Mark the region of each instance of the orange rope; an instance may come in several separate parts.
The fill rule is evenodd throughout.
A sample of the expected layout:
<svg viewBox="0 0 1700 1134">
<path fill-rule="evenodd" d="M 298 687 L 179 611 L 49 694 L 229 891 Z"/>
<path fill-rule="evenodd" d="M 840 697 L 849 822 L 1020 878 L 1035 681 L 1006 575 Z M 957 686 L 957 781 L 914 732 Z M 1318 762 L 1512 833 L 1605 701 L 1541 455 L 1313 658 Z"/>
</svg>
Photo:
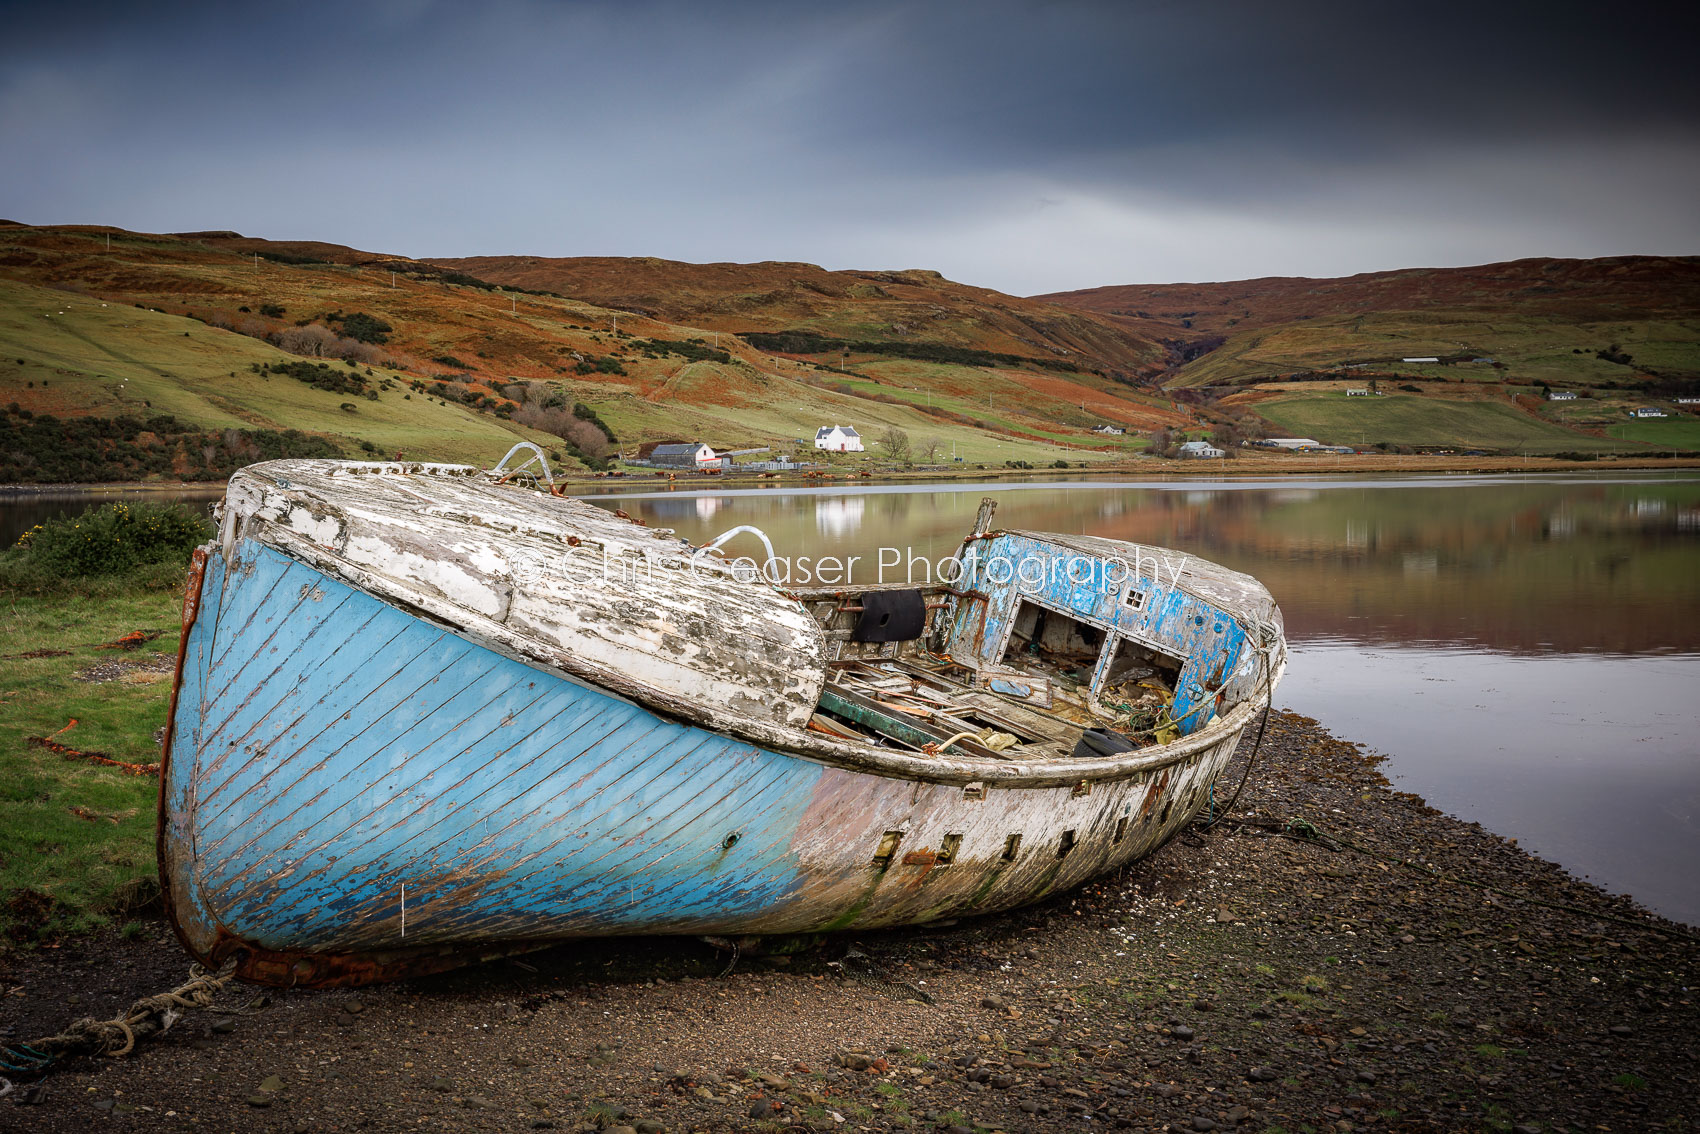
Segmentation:
<svg viewBox="0 0 1700 1134">
<path fill-rule="evenodd" d="M 118 760 L 105 753 L 84 751 L 59 743 L 55 738 L 79 724 L 77 718 L 71 718 L 67 725 L 46 737 L 26 737 L 27 743 L 53 751 L 68 759 L 79 759 L 94 763 L 117 768 L 131 775 L 142 776 L 146 775 L 157 776 L 162 772 L 160 763 L 142 764 Z"/>
</svg>

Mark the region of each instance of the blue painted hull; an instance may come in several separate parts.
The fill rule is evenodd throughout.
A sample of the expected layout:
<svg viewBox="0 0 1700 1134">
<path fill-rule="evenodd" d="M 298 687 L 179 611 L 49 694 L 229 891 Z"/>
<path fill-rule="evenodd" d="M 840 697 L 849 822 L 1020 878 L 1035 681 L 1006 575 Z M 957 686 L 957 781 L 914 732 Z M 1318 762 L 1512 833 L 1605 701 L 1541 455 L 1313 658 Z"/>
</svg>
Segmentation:
<svg viewBox="0 0 1700 1134">
<path fill-rule="evenodd" d="M 189 950 L 211 965 L 236 956 L 246 977 L 279 983 L 356 983 L 463 962 L 485 953 L 580 936 L 638 933 L 786 933 L 907 923 L 1016 906 L 1137 857 L 1184 825 L 1238 742 L 1237 730 L 1172 767 L 1082 791 L 1068 786 L 973 793 L 956 784 L 875 775 L 777 751 L 668 719 L 609 692 L 497 653 L 252 540 L 239 541 L 230 560 L 208 551 L 194 620 L 185 635 L 161 800 L 161 863 L 173 920 Z"/>
</svg>

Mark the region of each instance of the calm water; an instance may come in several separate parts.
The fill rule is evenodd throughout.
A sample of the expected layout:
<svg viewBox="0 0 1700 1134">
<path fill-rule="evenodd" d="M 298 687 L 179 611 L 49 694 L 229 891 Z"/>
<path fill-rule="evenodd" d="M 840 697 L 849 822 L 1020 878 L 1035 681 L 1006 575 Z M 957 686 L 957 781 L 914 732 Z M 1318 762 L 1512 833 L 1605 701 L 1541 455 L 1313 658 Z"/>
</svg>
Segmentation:
<svg viewBox="0 0 1700 1134">
<path fill-rule="evenodd" d="M 780 556 L 858 556 L 856 580 L 874 581 L 882 546 L 937 560 L 953 551 L 984 495 L 999 499 L 999 526 L 1085 533 L 1180 549 L 1258 576 L 1280 601 L 1294 653 L 1276 701 L 1386 755 L 1396 784 L 1676 919 L 1700 920 L 1700 619 L 1700 475 L 1656 475 L 1107 483 L 1099 481 L 957 486 L 908 485 L 797 489 L 634 491 L 594 498 L 699 543 L 741 523 L 766 530 Z M 24 518 L 16 501 L 0 499 L 0 539 L 68 504 L 31 502 Z M 730 549 L 757 555 L 760 545 L 746 537 Z"/>
</svg>

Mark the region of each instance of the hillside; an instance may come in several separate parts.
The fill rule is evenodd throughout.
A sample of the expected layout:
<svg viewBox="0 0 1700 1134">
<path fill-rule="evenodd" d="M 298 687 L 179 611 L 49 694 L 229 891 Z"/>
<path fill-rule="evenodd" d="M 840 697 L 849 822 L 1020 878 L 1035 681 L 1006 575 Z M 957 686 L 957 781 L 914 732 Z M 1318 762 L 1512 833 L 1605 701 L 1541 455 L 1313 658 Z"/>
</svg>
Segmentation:
<svg viewBox="0 0 1700 1134">
<path fill-rule="evenodd" d="M 811 263 L 693 264 L 652 258 L 483 256 L 428 262 L 503 284 L 552 291 L 601 306 L 726 333 L 802 331 L 840 340 L 906 344 L 923 343 L 1037 359 L 1130 378 L 1155 373 L 1165 360 L 1158 342 L 1075 310 L 949 281 L 933 271 L 828 271 Z"/>
<path fill-rule="evenodd" d="M 1642 320 L 1664 316 L 1691 317 L 1700 310 L 1700 257 L 1627 257 L 1588 259 L 1535 258 L 1463 268 L 1421 268 L 1369 273 L 1337 278 L 1273 277 L 1228 282 L 1104 286 L 1038 296 L 1032 298 L 1111 316 L 1157 335 L 1171 335 L 1177 329 L 1198 335 L 1244 331 L 1325 316 L 1433 309 L 1515 312 L 1578 323 Z"/>
<path fill-rule="evenodd" d="M 1111 286 L 1037 297 L 1094 313 L 1167 343 L 1171 357 L 1164 386 L 1190 390 L 1259 415 L 1270 430 L 1298 433 L 1335 445 L 1443 446 L 1541 452 L 1636 449 L 1638 443 L 1693 449 L 1700 435 L 1692 418 L 1650 431 L 1630 422 L 1636 406 L 1653 405 L 1674 417 L 1688 417 L 1674 396 L 1700 392 L 1700 257 L 1619 257 L 1588 260 L 1533 259 L 1468 268 L 1400 270 L 1333 279 L 1271 278 L 1219 283 Z M 1548 401 L 1549 389 L 1574 393 L 1575 402 Z M 1348 398 L 1346 390 L 1370 388 L 1372 396 Z"/>
<path fill-rule="evenodd" d="M 156 473 L 213 477 L 227 461 L 195 455 L 223 444 L 232 452 L 274 452 L 289 429 L 338 452 L 491 462 L 520 437 L 543 441 L 567 464 L 600 467 L 605 457 L 651 440 L 698 438 L 722 449 L 767 447 L 795 453 L 820 424 L 853 424 L 872 442 L 892 427 L 908 433 L 917 460 L 954 453 L 966 463 L 1098 461 L 1135 451 L 1134 431 L 1190 421 L 1191 415 L 1115 368 L 1157 348 L 1098 319 L 1047 307 L 1060 330 L 1041 342 L 1037 304 L 928 278 L 900 290 L 940 294 L 942 316 L 901 340 L 820 341 L 824 331 L 892 335 L 893 328 L 834 317 L 810 323 L 817 338 L 756 346 L 714 325 L 631 314 L 512 281 L 499 285 L 453 267 L 317 242 L 271 242 L 224 232 L 145 234 L 93 226 L 0 226 L 0 406 L 18 406 L 0 418 L 10 446 L 97 451 L 112 480 Z M 0 471 L 0 479 L 66 479 L 40 461 Z M 1121 438 L 1091 432 L 1106 421 L 1128 429 Z M 774 316 L 763 325 L 790 331 L 792 319 Z M 647 280 L 648 262 L 634 262 L 634 279 Z"/>
<path fill-rule="evenodd" d="M 1220 283 L 1109 286 L 1036 297 L 1102 315 L 1135 332 L 1164 340 L 1171 348 L 1170 387 L 1245 384 L 1311 371 L 1356 368 L 1365 374 L 1522 383 L 1643 385 L 1662 378 L 1700 377 L 1700 257 L 1621 257 L 1589 260 L 1531 259 L 1468 268 L 1412 269 L 1326 279 L 1276 277 Z M 1615 342 L 1638 366 L 1598 358 Z M 1441 366 L 1403 363 L 1404 358 L 1438 357 Z M 1474 364 L 1476 371 L 1441 369 Z"/>
</svg>

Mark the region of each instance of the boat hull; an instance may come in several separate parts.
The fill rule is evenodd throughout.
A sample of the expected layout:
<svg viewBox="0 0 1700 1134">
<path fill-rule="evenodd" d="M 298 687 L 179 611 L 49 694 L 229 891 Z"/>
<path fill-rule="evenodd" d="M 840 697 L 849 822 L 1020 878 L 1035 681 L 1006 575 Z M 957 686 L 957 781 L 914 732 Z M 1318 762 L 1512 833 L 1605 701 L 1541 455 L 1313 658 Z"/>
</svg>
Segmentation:
<svg viewBox="0 0 1700 1134">
<path fill-rule="evenodd" d="M 213 967 L 235 957 L 244 978 L 280 984 L 356 984 L 442 968 L 499 952 L 578 937 L 629 934 L 788 934 L 921 923 L 1019 906 L 1141 857 L 1191 820 L 1238 743 L 1240 730 L 1228 729 L 1171 764 L 1122 777 L 1052 786 L 936 782 L 845 767 L 669 718 L 599 687 L 515 658 L 378 598 L 260 542 L 240 539 L 229 557 L 209 549 L 189 603 L 161 797 L 160 861 L 172 919 L 189 951 Z"/>
</svg>

